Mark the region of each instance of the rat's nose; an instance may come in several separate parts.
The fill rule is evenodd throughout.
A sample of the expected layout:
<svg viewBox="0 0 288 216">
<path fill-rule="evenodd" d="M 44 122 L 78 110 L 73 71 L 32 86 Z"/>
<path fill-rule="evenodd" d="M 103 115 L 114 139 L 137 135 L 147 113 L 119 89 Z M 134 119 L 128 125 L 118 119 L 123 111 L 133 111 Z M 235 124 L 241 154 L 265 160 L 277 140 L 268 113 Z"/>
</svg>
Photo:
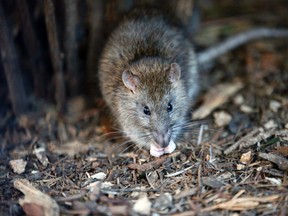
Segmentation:
<svg viewBox="0 0 288 216">
<path fill-rule="evenodd" d="M 154 138 L 159 147 L 164 148 L 165 148 L 169 145 L 171 134 L 168 129 L 161 131 L 157 131 L 157 130 L 152 132 Z"/>
</svg>

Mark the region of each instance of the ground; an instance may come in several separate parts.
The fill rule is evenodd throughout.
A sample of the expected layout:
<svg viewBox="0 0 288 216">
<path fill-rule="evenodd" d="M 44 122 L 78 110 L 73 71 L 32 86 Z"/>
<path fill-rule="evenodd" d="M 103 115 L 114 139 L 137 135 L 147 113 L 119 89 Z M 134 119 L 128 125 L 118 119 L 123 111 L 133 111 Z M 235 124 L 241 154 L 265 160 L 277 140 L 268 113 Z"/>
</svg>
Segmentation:
<svg viewBox="0 0 288 216">
<path fill-rule="evenodd" d="M 148 151 L 134 146 L 127 146 L 119 133 L 111 128 L 110 120 L 106 116 L 105 107 L 101 98 L 96 101 L 97 107 L 86 106 L 87 97 L 81 96 L 69 101 L 66 114 L 58 114 L 53 105 L 36 102 L 41 109 L 14 119 L 10 111 L 0 120 L 1 132 L 0 185 L 0 215 L 48 215 L 87 215 L 191 215 L 288 215 L 288 186 L 287 182 L 288 160 L 288 70 L 288 43 L 287 39 L 268 39 L 251 42 L 234 51 L 222 56 L 201 72 L 202 88 L 198 101 L 192 106 L 194 115 L 191 115 L 191 128 L 185 133 L 185 138 L 173 153 L 157 158 L 150 156 Z M 222 22 L 212 24 L 206 23 L 195 39 L 202 46 L 210 46 L 211 37 L 220 38 L 216 36 L 222 31 Z M 251 21 L 235 19 L 229 20 L 230 26 L 249 26 Z"/>
</svg>

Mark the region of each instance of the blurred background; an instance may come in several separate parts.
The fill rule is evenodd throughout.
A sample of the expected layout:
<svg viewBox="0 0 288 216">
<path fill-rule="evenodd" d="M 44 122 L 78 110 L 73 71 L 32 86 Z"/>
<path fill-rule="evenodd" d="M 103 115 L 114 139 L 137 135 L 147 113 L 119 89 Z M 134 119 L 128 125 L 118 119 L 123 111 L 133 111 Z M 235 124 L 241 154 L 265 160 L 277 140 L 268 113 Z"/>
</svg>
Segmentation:
<svg viewBox="0 0 288 216">
<path fill-rule="evenodd" d="M 90 103 L 96 103 L 100 95 L 97 83 L 97 65 L 100 54 L 106 40 L 113 29 L 125 14 L 135 6 L 144 4 L 168 10 L 186 25 L 186 32 L 195 44 L 195 49 L 200 50 L 210 46 L 226 37 L 257 26 L 287 27 L 288 1 L 284 0 L 271 1 L 267 0 L 244 0 L 240 1 L 218 0 L 178 0 L 163 1 L 149 0 L 144 1 L 128 0 L 48 0 L 0 0 L 0 47 L 1 51 L 0 66 L 0 119 L 6 119 L 10 117 L 33 111 L 38 111 L 50 105 L 58 111 L 62 112 L 66 110 L 68 101 L 78 96 L 89 98 Z M 0 122 L 0 127 L 5 124 Z"/>
</svg>

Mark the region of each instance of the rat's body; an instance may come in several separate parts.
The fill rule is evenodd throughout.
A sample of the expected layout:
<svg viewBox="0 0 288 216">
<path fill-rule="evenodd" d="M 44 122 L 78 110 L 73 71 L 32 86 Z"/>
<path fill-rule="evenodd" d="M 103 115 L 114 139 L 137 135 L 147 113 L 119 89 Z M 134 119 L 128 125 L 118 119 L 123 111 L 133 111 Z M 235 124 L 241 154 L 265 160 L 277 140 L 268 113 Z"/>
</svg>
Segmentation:
<svg viewBox="0 0 288 216">
<path fill-rule="evenodd" d="M 101 58 L 99 70 L 99 77 L 102 94 L 121 129 L 132 141 L 142 146 L 149 148 L 152 155 L 159 156 L 165 153 L 169 153 L 173 151 L 175 147 L 175 143 L 185 124 L 187 115 L 199 88 L 199 84 L 197 66 L 197 60 L 191 44 L 180 29 L 170 24 L 165 17 L 156 11 L 136 10 L 118 26 L 109 39 L 106 45 Z M 209 57 L 205 59 L 205 53 L 202 52 L 200 61 L 205 62 Z M 245 42 L 241 41 L 238 45 Z M 228 50 L 234 47 L 228 47 Z M 215 58 L 213 55 L 210 59 Z"/>
</svg>

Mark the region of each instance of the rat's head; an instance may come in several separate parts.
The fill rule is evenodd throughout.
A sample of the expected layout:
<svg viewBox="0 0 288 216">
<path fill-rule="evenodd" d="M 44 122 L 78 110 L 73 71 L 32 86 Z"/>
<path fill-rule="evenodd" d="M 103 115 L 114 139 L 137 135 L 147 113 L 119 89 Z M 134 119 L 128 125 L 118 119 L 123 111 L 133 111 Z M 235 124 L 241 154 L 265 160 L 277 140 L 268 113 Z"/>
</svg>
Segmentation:
<svg viewBox="0 0 288 216">
<path fill-rule="evenodd" d="M 150 149 L 150 154 L 156 156 L 160 156 L 165 153 L 170 153 L 174 151 L 175 147 L 175 141 L 180 131 L 187 112 L 188 105 L 186 95 L 186 90 L 181 79 L 181 67 L 176 63 L 166 64 L 151 60 L 147 60 L 131 66 L 122 72 L 122 80 L 125 87 L 125 93 L 119 105 L 119 118 L 122 128 L 128 137 L 139 145 L 146 147 Z"/>
</svg>

